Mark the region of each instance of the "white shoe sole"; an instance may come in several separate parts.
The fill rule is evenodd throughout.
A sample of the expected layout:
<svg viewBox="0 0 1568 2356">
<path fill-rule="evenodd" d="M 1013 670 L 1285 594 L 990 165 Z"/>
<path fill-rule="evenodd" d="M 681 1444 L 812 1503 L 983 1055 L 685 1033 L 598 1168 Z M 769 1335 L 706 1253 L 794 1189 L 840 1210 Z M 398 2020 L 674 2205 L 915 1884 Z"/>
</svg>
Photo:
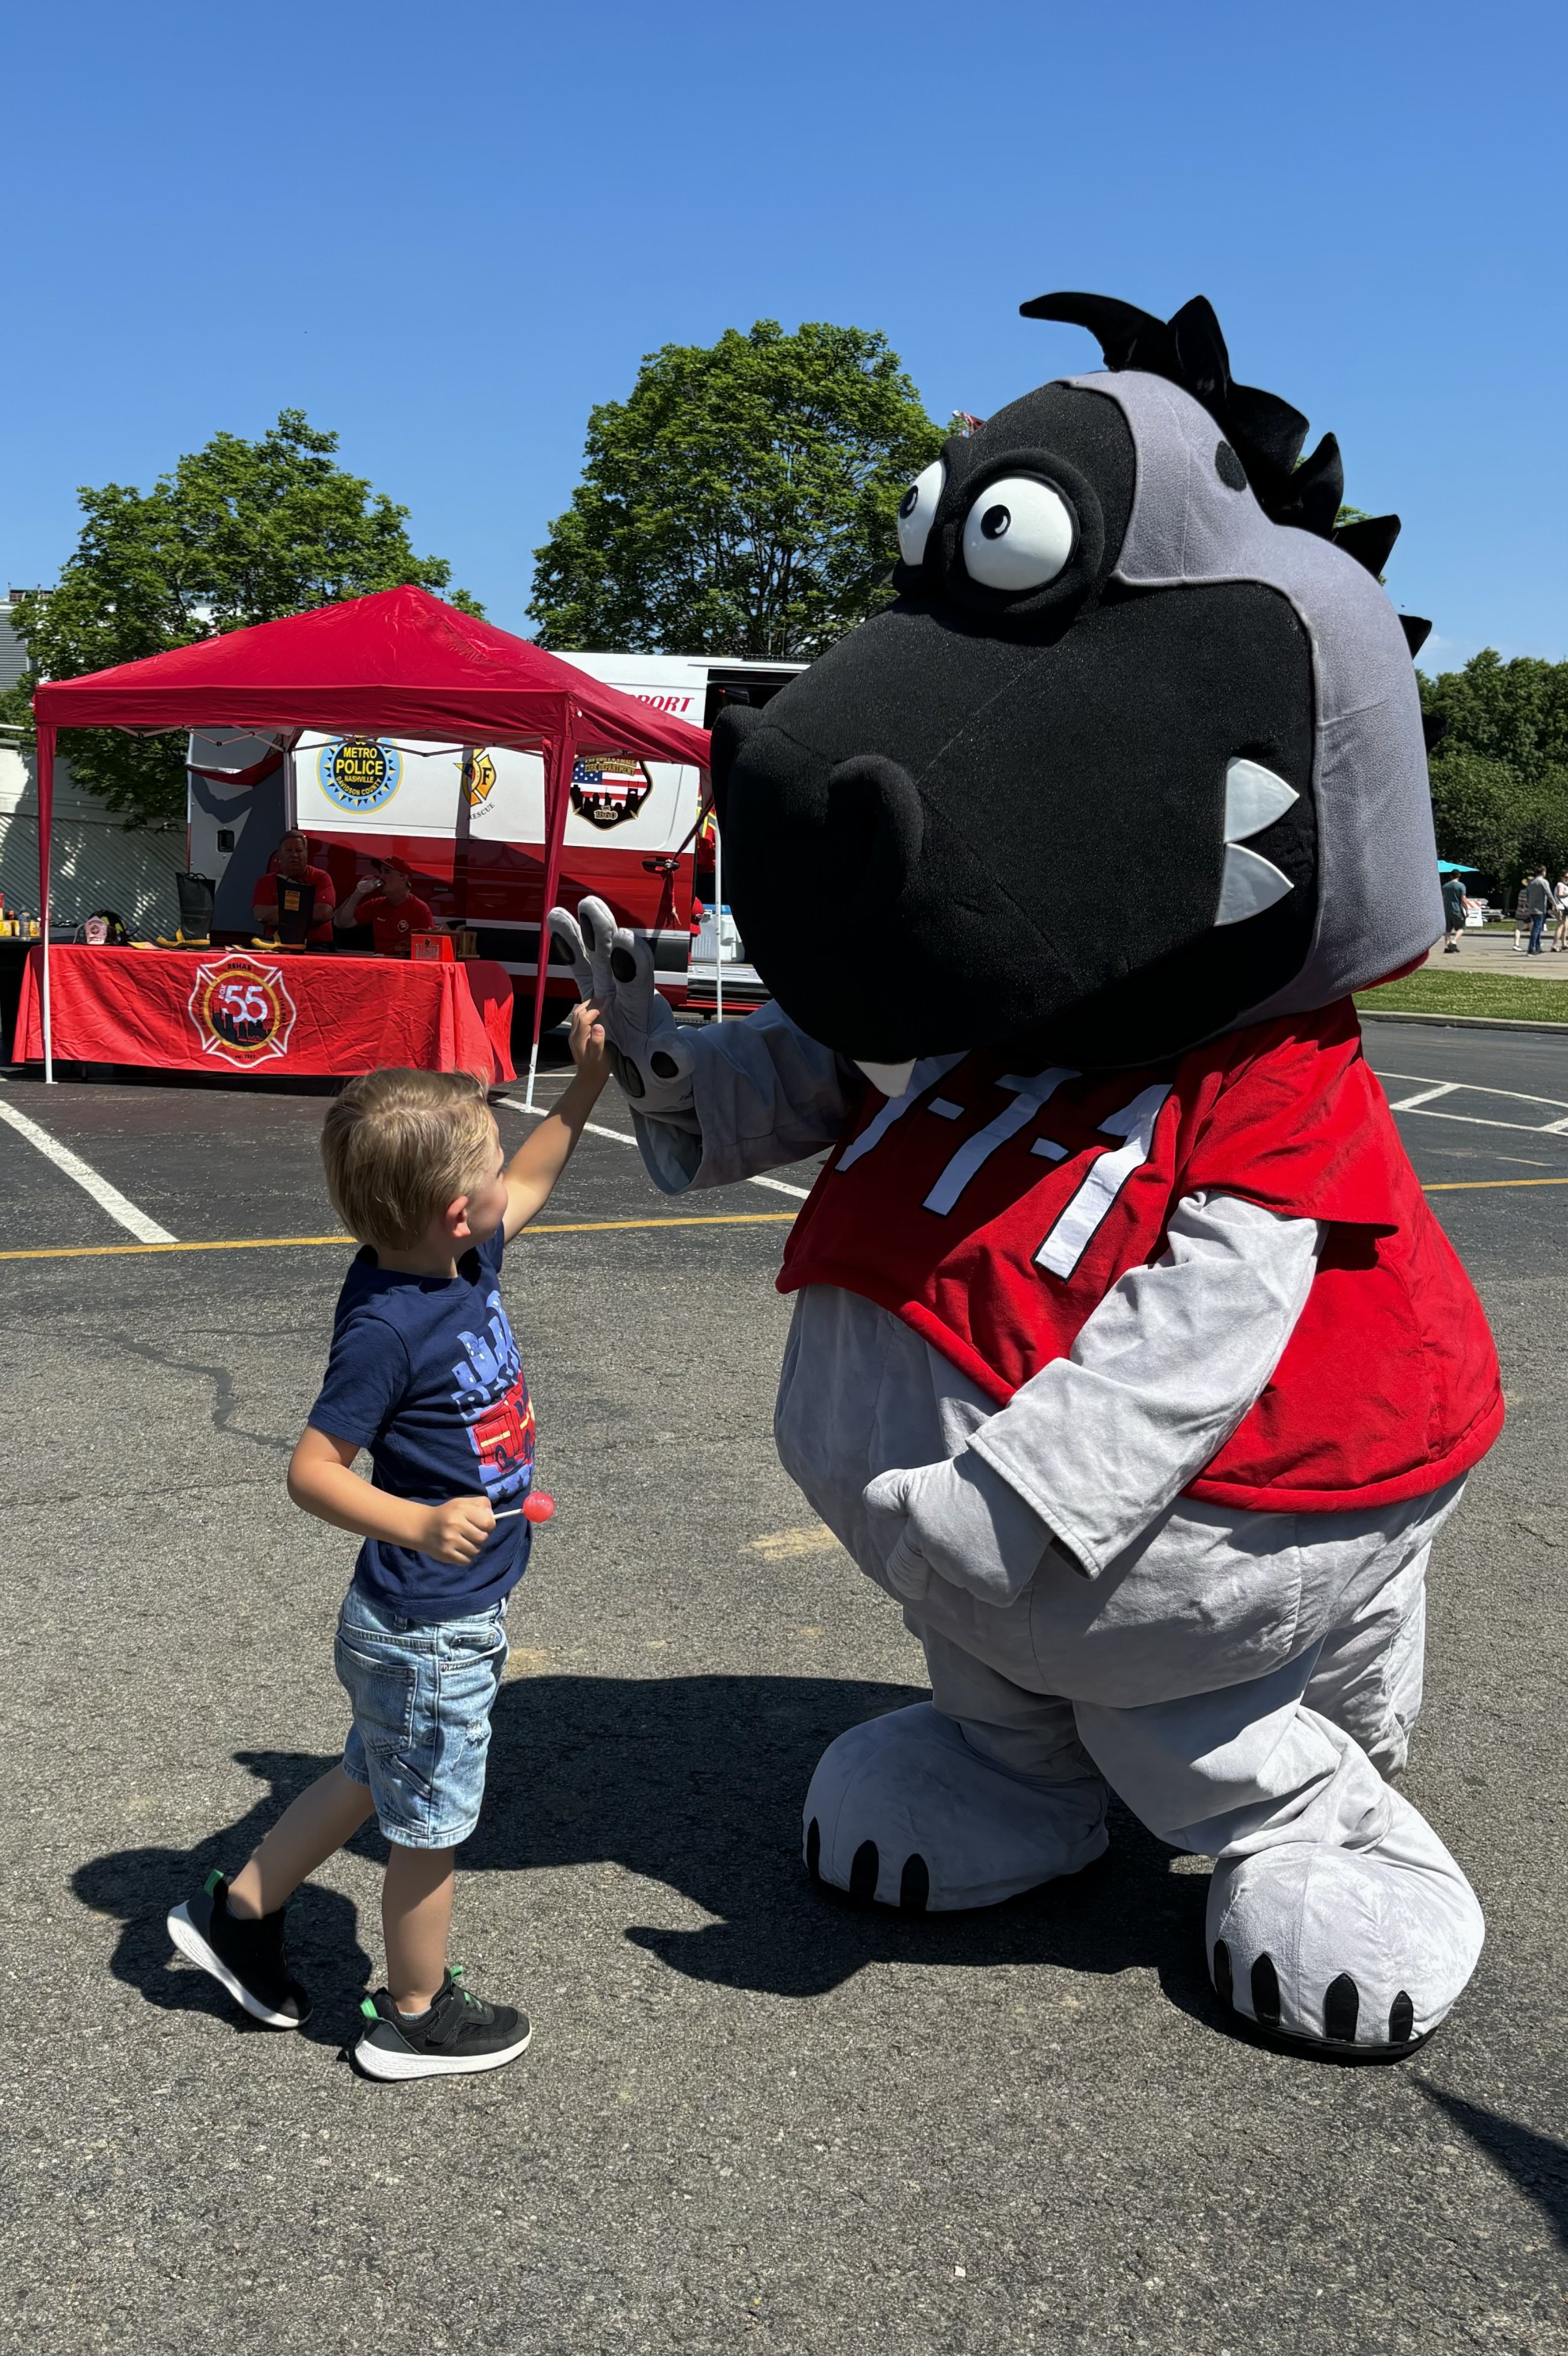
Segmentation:
<svg viewBox="0 0 1568 2356">
<path fill-rule="evenodd" d="M 216 1979 L 250 2016 L 274 2029 L 291 2030 L 299 2029 L 302 2019 L 271 2010 L 246 1990 L 197 1929 L 189 1916 L 188 1903 L 182 1902 L 166 1918 L 166 1928 L 176 1947 L 189 1960 Z"/>
<path fill-rule="evenodd" d="M 480 2072 L 504 2066 L 519 2057 L 530 2046 L 532 2028 L 515 2044 L 483 2056 L 445 2058 L 421 2055 L 374 2045 L 369 2038 L 362 2039 L 354 2050 L 354 2062 L 368 2075 L 385 2082 L 408 2082 L 423 2078 Z"/>
</svg>

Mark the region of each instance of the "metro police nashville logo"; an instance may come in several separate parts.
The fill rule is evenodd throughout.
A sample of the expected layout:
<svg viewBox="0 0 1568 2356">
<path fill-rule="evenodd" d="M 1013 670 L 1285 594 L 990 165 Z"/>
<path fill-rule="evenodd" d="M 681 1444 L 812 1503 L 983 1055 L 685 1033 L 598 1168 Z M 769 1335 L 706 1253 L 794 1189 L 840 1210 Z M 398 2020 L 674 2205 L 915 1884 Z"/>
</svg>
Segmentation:
<svg viewBox="0 0 1568 2356">
<path fill-rule="evenodd" d="M 188 1010 L 203 1052 L 243 1070 L 285 1054 L 297 1012 L 278 966 L 266 964 L 243 952 L 231 952 L 198 967 Z"/>
<path fill-rule="evenodd" d="M 317 776 L 323 793 L 337 808 L 351 813 L 372 812 L 385 806 L 394 796 L 402 780 L 403 757 L 397 746 L 379 740 L 351 736 L 324 744 L 317 755 Z"/>
</svg>

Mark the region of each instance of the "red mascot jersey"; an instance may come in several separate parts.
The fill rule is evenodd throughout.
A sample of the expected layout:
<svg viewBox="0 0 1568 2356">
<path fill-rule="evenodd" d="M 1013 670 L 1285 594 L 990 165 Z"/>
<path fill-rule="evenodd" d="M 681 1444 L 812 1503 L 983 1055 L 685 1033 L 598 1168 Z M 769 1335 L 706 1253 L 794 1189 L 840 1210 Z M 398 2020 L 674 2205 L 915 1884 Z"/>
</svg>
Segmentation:
<svg viewBox="0 0 1568 2356">
<path fill-rule="evenodd" d="M 1187 1494 L 1206 1502 L 1262 1510 L 1326 1512 L 1391 1504 L 1427 1493 L 1468 1470 L 1491 1444 L 1504 1419 L 1498 1361 L 1479 1301 L 1422 1193 L 1362 1048 L 1353 1007 L 1343 1001 L 1316 1013 L 1249 1027 L 1150 1070 L 1082 1074 L 1062 1066 L 1021 1076 L 993 1053 L 972 1053 L 920 1094 L 890 1102 L 872 1089 L 795 1222 L 778 1285 L 783 1292 L 819 1283 L 857 1292 L 903 1319 L 1000 1404 L 1052 1360 L 1069 1355 L 1078 1333 L 1120 1277 L 1160 1254 L 1173 1206 L 1198 1190 L 1239 1195 L 1286 1215 L 1312 1216 L 1330 1228 L 1304 1310 L 1264 1393 Z"/>
</svg>

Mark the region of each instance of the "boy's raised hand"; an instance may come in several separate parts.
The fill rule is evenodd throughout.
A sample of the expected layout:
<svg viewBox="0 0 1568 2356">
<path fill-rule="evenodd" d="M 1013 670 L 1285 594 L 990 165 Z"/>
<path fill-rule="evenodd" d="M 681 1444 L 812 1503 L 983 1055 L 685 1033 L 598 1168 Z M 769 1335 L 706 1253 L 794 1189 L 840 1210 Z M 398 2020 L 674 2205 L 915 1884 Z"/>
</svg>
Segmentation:
<svg viewBox="0 0 1568 2356">
<path fill-rule="evenodd" d="M 416 1549 L 443 1563 L 462 1566 L 473 1563 L 496 1525 L 496 1516 L 488 1500 L 482 1496 L 460 1496 L 443 1505 L 427 1508 L 427 1533 L 420 1541 Z"/>
<path fill-rule="evenodd" d="M 568 1045 L 576 1072 L 595 1084 L 596 1091 L 603 1086 L 610 1075 L 607 1033 L 596 1005 L 583 999 L 573 1010 L 569 1024 Z"/>
<path fill-rule="evenodd" d="M 672 1012 L 654 985 L 654 962 L 649 945 L 626 927 L 618 927 L 611 909 L 591 894 L 581 901 L 575 917 L 561 906 L 549 911 L 548 926 L 571 954 L 577 988 L 592 1005 L 607 1036 L 610 1068 L 637 1111 L 656 1115 L 690 1110 L 693 1101 L 692 1037 L 676 1024 Z"/>
</svg>

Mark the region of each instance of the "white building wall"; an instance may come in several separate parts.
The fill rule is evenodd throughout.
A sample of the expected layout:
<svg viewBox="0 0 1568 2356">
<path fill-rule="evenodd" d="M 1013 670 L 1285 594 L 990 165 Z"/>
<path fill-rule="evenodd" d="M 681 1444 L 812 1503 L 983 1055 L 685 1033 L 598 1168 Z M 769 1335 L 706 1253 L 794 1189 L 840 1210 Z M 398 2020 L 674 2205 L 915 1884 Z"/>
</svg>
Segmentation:
<svg viewBox="0 0 1568 2356">
<path fill-rule="evenodd" d="M 186 831 L 183 826 L 156 830 L 129 830 L 101 801 L 74 786 L 67 763 L 56 761 L 51 884 L 53 920 L 57 926 L 73 924 L 96 908 L 111 907 L 136 931 L 172 933 L 177 922 L 177 899 L 173 878 L 186 864 Z M 7 911 L 38 912 L 38 833 L 36 765 L 31 753 L 23 754 L 0 738 L 0 889 Z"/>
<path fill-rule="evenodd" d="M 183 825 L 152 831 L 130 830 L 99 800 L 73 784 L 68 762 L 56 758 L 51 898 L 55 925 L 70 925 L 99 907 L 111 907 L 136 931 L 172 933 L 177 922 L 177 899 L 172 877 L 186 865 L 186 830 Z M 38 837 L 36 766 L 32 752 L 22 752 L 13 735 L 0 735 L 0 890 L 7 911 L 38 912 Z M 0 606 L 0 688 L 15 684 L 25 669 L 25 652 Z"/>
</svg>

